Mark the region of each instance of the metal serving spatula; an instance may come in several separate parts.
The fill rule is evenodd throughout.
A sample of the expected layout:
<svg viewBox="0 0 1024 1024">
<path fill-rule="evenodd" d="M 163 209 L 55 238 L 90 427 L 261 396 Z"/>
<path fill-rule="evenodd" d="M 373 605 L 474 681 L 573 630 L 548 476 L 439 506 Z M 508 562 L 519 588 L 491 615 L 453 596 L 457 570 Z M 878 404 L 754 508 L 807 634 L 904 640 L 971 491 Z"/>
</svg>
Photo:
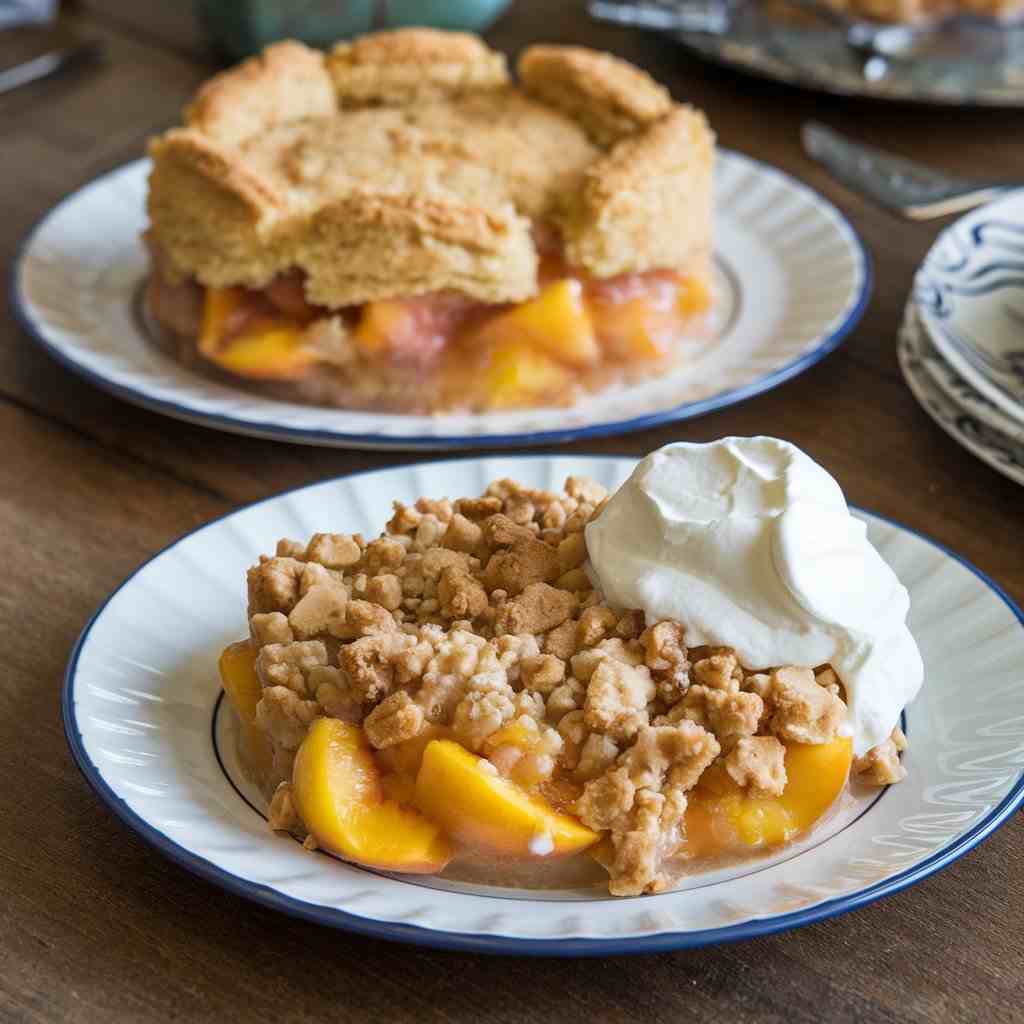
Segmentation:
<svg viewBox="0 0 1024 1024">
<path fill-rule="evenodd" d="M 986 203 L 1018 185 L 988 180 L 971 180 L 954 177 L 934 168 L 855 142 L 813 120 L 802 127 L 802 138 L 805 151 L 829 170 L 837 180 L 848 188 L 909 219 L 926 220 L 964 211 Z"/>
</svg>

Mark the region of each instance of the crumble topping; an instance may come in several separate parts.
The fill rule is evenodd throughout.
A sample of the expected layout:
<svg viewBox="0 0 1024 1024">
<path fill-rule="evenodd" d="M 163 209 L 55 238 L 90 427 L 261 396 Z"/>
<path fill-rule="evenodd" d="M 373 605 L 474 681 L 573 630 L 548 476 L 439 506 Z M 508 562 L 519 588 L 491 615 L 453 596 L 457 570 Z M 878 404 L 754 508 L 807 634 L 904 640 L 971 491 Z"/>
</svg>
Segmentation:
<svg viewBox="0 0 1024 1024">
<path fill-rule="evenodd" d="M 896 727 L 889 738 L 854 761 L 851 770 L 858 780 L 869 785 L 887 785 L 902 781 L 907 773 L 900 761 L 899 755 L 907 746 L 907 740 L 901 729 Z"/>
<path fill-rule="evenodd" d="M 785 748 L 775 736 L 756 736 L 741 739 L 725 758 L 725 769 L 737 784 L 748 787 L 757 795 L 781 795 L 787 782 L 784 760 Z"/>
<path fill-rule="evenodd" d="M 506 479 L 493 482 L 482 497 L 397 504 L 382 537 L 368 541 L 359 534 L 318 534 L 306 545 L 285 539 L 248 572 L 250 631 L 262 691 L 256 722 L 273 742 L 276 766 L 285 774 L 313 719 L 325 715 L 361 723 L 370 745 L 380 751 L 440 730 L 483 757 L 497 773 L 541 794 L 606 836 L 593 853 L 609 871 L 612 894 L 657 892 L 668 884 L 663 865 L 683 844 L 688 794 L 717 760 L 730 779 L 756 796 L 780 795 L 786 785 L 785 742 L 824 743 L 836 738 L 847 707 L 832 669 L 782 666 L 768 672 L 749 672 L 730 648 L 686 647 L 685 623 L 645 621 L 642 612 L 609 608 L 583 569 L 587 554 L 583 530 L 608 498 L 604 487 L 583 478 L 569 478 L 562 493 L 528 488 Z M 854 762 L 853 773 L 866 784 L 885 785 L 905 776 L 898 756 L 907 743 L 898 728 L 890 739 Z M 272 798 L 271 827 L 293 830 L 298 826 L 287 782 Z"/>
</svg>

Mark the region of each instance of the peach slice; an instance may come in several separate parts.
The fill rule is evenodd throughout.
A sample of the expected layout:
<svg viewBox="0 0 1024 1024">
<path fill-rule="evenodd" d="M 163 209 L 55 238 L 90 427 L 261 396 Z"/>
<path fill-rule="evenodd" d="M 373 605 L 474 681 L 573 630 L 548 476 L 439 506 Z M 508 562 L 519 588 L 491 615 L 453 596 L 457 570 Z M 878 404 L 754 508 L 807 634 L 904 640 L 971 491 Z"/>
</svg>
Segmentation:
<svg viewBox="0 0 1024 1024">
<path fill-rule="evenodd" d="M 787 744 L 785 756 L 787 784 L 780 797 L 754 797 L 736 783 L 719 763 L 709 768 L 691 794 L 686 816 L 687 850 L 692 856 L 702 856 L 730 848 L 773 846 L 787 841 L 816 822 L 834 802 L 845 784 L 852 759 L 852 744 L 849 738 L 840 738 L 828 743 L 812 745 Z"/>
<path fill-rule="evenodd" d="M 573 278 L 562 278 L 542 288 L 536 298 L 520 304 L 490 321 L 480 332 L 480 339 L 501 345 L 520 343 L 545 353 L 564 363 L 584 367 L 592 365 L 600 359 L 600 352 L 583 298 L 583 285 Z"/>
<path fill-rule="evenodd" d="M 252 379 L 293 380 L 303 376 L 318 358 L 315 352 L 302 344 L 303 326 L 283 317 L 262 315 L 244 319 L 242 330 L 226 339 L 232 321 L 244 312 L 250 294 L 240 288 L 207 288 L 198 350 L 207 358 L 229 372 Z"/>
<path fill-rule="evenodd" d="M 364 307 L 352 337 L 365 354 L 372 356 L 385 352 L 392 356 L 405 360 L 424 360 L 436 355 L 457 332 L 467 317 L 480 308 L 479 304 L 467 297 L 453 293 L 437 293 L 402 299 L 386 299 L 369 302 Z"/>
<path fill-rule="evenodd" d="M 229 320 L 243 302 L 247 294 L 245 289 L 236 287 L 207 288 L 205 293 L 200 336 L 198 346 L 201 353 L 209 357 L 214 356 L 221 346 Z"/>
<path fill-rule="evenodd" d="M 414 330 L 415 326 L 414 320 L 404 303 L 399 300 L 380 300 L 365 304 L 359 322 L 353 334 L 353 338 L 358 346 L 368 355 L 375 355 L 389 348 L 391 344 L 391 339 L 403 337 Z"/>
<path fill-rule="evenodd" d="M 553 401 L 566 394 L 572 383 L 571 377 L 567 370 L 553 359 L 523 343 L 512 343 L 499 346 L 492 351 L 490 365 L 487 371 L 486 380 L 489 407 L 494 409 L 509 408 L 524 404 L 538 402 L 546 399 Z"/>
<path fill-rule="evenodd" d="M 443 869 L 454 852 L 438 827 L 416 811 L 384 797 L 380 775 L 368 743 L 360 727 L 335 719 L 321 718 L 314 722 L 297 753 L 293 770 L 293 798 L 299 815 L 320 847 L 364 866 L 403 873 L 436 873 Z"/>
<path fill-rule="evenodd" d="M 442 826 L 452 838 L 472 848 L 498 856 L 519 859 L 572 854 L 584 850 L 598 839 L 598 835 L 570 816 L 557 812 L 543 799 L 532 795 L 500 776 L 491 764 L 451 740 L 434 740 L 427 745 L 416 784 L 416 805 L 427 815 Z"/>
<path fill-rule="evenodd" d="M 668 340 L 676 318 L 672 315 L 652 313 L 643 299 L 635 298 L 627 302 L 616 304 L 595 304 L 594 309 L 595 322 L 601 342 L 614 358 L 626 361 L 640 360 L 644 361 L 662 358 L 668 350 Z"/>
<path fill-rule="evenodd" d="M 681 276 L 680 281 L 677 308 L 682 315 L 688 317 L 708 312 L 712 306 L 714 297 L 710 282 L 707 277 L 695 274 Z"/>
<path fill-rule="evenodd" d="M 683 275 L 672 272 L 650 272 L 645 274 L 625 275 L 592 285 L 589 306 L 599 341 L 604 349 L 615 358 L 623 361 L 660 359 L 664 357 L 685 333 L 689 319 L 708 310 L 712 299 L 710 287 L 704 277 L 697 275 Z"/>
<path fill-rule="evenodd" d="M 256 724 L 256 707 L 261 697 L 262 688 L 255 669 L 256 651 L 247 639 L 228 645 L 219 658 L 219 670 L 224 690 L 239 719 L 239 730 L 236 742 L 239 757 L 247 773 L 264 790 L 270 789 L 279 778 L 274 768 L 274 751 L 270 739 Z"/>
<path fill-rule="evenodd" d="M 256 651 L 248 639 L 229 644 L 221 653 L 218 665 L 223 687 L 230 701 L 243 723 L 254 724 L 256 717 L 256 706 L 261 698 L 262 686 L 255 669 Z"/>
<path fill-rule="evenodd" d="M 230 341 L 225 348 L 210 358 L 223 368 L 237 375 L 254 379 L 293 380 L 302 377 L 318 359 L 317 353 L 303 345 L 301 327 L 290 323 L 267 319 L 255 322 L 241 334 Z"/>
</svg>

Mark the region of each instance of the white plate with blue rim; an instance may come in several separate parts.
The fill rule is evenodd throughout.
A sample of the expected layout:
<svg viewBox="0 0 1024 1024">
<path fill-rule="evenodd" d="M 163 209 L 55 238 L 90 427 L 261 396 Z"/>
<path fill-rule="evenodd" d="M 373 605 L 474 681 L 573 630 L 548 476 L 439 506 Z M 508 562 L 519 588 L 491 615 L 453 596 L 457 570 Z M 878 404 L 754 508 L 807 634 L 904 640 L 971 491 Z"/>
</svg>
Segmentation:
<svg viewBox="0 0 1024 1024">
<path fill-rule="evenodd" d="M 936 350 L 964 380 L 1015 422 L 1024 425 L 1024 189 L 971 212 L 941 233 L 916 274 L 913 295 L 922 321 Z"/>
<path fill-rule="evenodd" d="M 149 161 L 138 160 L 100 177 L 59 203 L 30 233 L 14 266 L 11 306 L 26 329 L 54 358 L 100 387 L 128 401 L 182 420 L 240 434 L 318 445 L 388 449 L 448 449 L 552 444 L 637 430 L 706 413 L 759 394 L 804 371 L 835 348 L 859 320 L 870 294 L 870 265 L 860 238 L 838 210 L 811 189 L 774 168 L 733 152 L 720 151 L 717 164 L 714 341 L 686 366 L 651 380 L 586 398 L 571 408 L 418 416 L 335 409 L 275 400 L 216 382 L 178 364 L 150 341 L 136 302 L 149 265 L 140 235 L 146 226 L 145 199 Z"/>
<path fill-rule="evenodd" d="M 900 333 L 898 355 L 902 372 L 913 394 L 927 414 L 959 444 L 997 471 L 1018 483 L 1024 484 L 1024 425 L 1016 424 L 967 381 L 938 353 L 921 321 L 917 307 L 911 302 L 908 306 Z"/>
<path fill-rule="evenodd" d="M 520 955 L 601 955 L 660 951 L 753 937 L 833 917 L 914 884 L 963 855 L 1005 821 L 1024 800 L 1024 614 L 991 579 L 942 546 L 891 520 L 863 511 L 870 537 L 911 593 L 910 626 L 922 650 L 927 675 L 921 694 L 905 713 L 907 780 L 842 806 L 801 843 L 759 860 L 687 879 L 678 889 L 652 896 L 616 899 L 594 889 L 531 890 L 438 878 L 389 876 L 349 865 L 267 830 L 265 801 L 245 781 L 232 754 L 232 724 L 219 699 L 216 660 L 223 645 L 244 633 L 243 573 L 258 552 L 271 549 L 278 538 L 328 530 L 378 532 L 395 499 L 481 493 L 491 479 L 509 476 L 538 487 L 558 487 L 567 475 L 584 473 L 614 489 L 631 473 L 635 459 L 597 456 L 514 456 L 445 461 L 357 474 L 301 488 L 241 509 L 184 536 L 136 570 L 101 606 L 76 643 L 66 674 L 62 702 L 67 738 L 83 774 L 109 808 L 154 849 L 210 882 L 270 908 L 331 927 L 428 946 Z M 963 679 L 972 679 L 971 701 L 964 702 Z"/>
</svg>

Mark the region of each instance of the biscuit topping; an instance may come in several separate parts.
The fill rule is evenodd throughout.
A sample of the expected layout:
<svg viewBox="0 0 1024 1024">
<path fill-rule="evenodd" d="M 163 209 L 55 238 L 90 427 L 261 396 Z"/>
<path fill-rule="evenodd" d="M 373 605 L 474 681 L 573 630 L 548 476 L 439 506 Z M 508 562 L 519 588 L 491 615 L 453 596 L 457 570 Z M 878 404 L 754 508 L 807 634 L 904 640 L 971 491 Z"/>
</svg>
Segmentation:
<svg viewBox="0 0 1024 1024">
<path fill-rule="evenodd" d="M 520 88 L 509 80 L 505 59 L 473 35 L 404 28 L 340 43 L 326 56 L 295 42 L 281 42 L 203 85 L 178 127 L 152 141 L 148 241 L 156 263 L 148 307 L 178 348 L 215 372 L 299 401 L 417 412 L 571 404 L 579 393 L 657 372 L 685 355 L 684 341 L 701 335 L 710 301 L 712 135 L 701 113 L 677 104 L 641 70 L 608 55 L 571 47 L 533 46 L 519 60 Z"/>
</svg>

